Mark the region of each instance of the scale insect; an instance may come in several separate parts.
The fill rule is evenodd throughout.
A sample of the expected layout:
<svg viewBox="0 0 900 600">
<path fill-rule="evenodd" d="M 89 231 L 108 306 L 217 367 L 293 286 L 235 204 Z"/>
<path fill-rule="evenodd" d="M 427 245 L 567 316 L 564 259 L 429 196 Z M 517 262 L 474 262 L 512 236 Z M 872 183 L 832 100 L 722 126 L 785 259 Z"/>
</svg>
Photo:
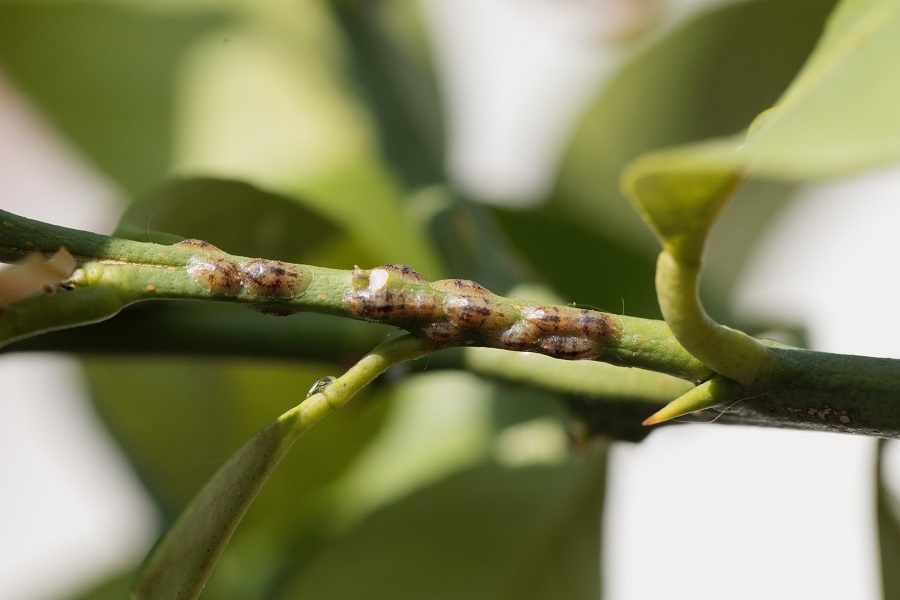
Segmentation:
<svg viewBox="0 0 900 600">
<path fill-rule="evenodd" d="M 439 280 L 430 284 L 416 272 L 406 266 L 390 264 L 366 271 L 357 267 L 353 271 L 351 288 L 346 292 L 343 301 L 345 310 L 354 317 L 376 322 L 393 324 L 418 334 L 438 346 L 469 345 L 478 344 L 506 350 L 534 352 L 569 360 L 596 359 L 602 354 L 605 342 L 621 335 L 621 326 L 610 315 L 587 309 L 547 305 L 535 305 L 509 300 L 498 296 L 473 281 L 458 279 Z"/>
</svg>

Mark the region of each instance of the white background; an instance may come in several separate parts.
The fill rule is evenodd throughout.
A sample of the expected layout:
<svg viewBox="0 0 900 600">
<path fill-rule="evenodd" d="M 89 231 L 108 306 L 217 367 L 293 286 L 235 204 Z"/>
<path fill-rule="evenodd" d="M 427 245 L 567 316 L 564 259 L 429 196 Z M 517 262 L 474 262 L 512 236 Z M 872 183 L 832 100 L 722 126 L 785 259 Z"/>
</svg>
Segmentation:
<svg viewBox="0 0 900 600">
<path fill-rule="evenodd" d="M 642 445 L 619 445 L 613 454 L 604 551 L 606 597 L 615 600 L 658 598 L 874 599 L 880 595 L 873 517 L 872 440 L 847 436 L 687 424 L 657 432 Z M 65 597 L 65 591 L 93 582 L 140 559 L 154 538 L 156 515 L 89 409 L 75 364 L 62 356 L 6 355 L 0 357 L 0 598 L 37 600 Z M 546 188 L 569 121 L 595 83 L 617 63 L 617 49 L 602 40 L 616 21 L 595 18 L 602 2 L 551 2 L 544 0 L 427 0 L 422 3 L 435 34 L 452 124 L 450 166 L 459 183 L 501 202 L 529 201 Z M 818 349 L 896 357 L 897 244 L 893 241 L 899 214 L 900 174 L 895 171 L 807 190 L 763 241 L 734 301 L 749 315 L 787 316 L 810 327 L 812 345 Z M 107 232 L 116 220 L 115 189 L 76 157 L 4 82 L 0 79 L 0 207 L 54 223 Z M 672 20 L 696 2 L 680 2 L 663 17 Z M 641 3 L 622 1 L 619 8 Z"/>
</svg>

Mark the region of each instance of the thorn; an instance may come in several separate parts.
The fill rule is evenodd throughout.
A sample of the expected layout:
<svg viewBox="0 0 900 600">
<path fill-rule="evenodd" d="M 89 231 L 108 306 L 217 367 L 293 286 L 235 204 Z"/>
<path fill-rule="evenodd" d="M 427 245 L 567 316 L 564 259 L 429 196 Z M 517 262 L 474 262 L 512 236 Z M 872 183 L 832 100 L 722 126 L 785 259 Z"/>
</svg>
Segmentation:
<svg viewBox="0 0 900 600">
<path fill-rule="evenodd" d="M 643 421 L 642 425 L 646 426 L 655 425 L 694 412 L 706 409 L 717 405 L 729 400 L 735 390 L 740 388 L 735 386 L 733 382 L 717 376 L 690 390 L 681 396 L 670 402 L 658 411 Z"/>
</svg>

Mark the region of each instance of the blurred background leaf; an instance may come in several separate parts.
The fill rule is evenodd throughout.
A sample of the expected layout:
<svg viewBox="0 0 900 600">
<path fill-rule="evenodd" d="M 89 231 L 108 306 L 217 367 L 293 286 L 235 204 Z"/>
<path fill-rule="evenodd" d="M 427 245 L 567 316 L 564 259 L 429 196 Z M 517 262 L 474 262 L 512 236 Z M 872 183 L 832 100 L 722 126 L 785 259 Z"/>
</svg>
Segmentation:
<svg viewBox="0 0 900 600">
<path fill-rule="evenodd" d="M 275 23 L 251 19 L 216 31 L 200 38 L 186 55 L 181 65 L 176 104 L 179 133 L 174 169 L 178 173 L 242 179 L 257 186 L 289 196 L 341 226 L 357 240 L 377 263 L 394 262 L 415 265 L 426 277 L 439 278 L 442 268 L 431 246 L 413 220 L 405 201 L 407 192 L 381 152 L 377 117 L 358 93 L 350 75 L 351 63 L 339 31 L 329 19 L 322 17 L 322 25 L 314 36 L 297 37 L 298 31 L 285 32 Z M 291 18 L 298 19 L 311 8 L 298 6 Z"/>
<path fill-rule="evenodd" d="M 171 522 L 217 467 L 254 432 L 300 401 L 314 381 L 331 371 L 331 367 L 310 365 L 207 361 L 122 360 L 86 361 L 86 367 L 98 413 L 125 450 L 145 486 L 160 507 L 167 522 Z M 339 476 L 373 438 L 383 422 L 389 405 L 384 398 L 375 401 L 368 393 L 303 436 L 272 477 L 247 514 L 232 543 L 241 558 L 216 572 L 221 585 L 210 597 L 248 598 L 275 573 L 279 565 L 294 552 L 298 535 L 311 536 L 326 525 L 327 504 L 321 490 Z"/>
<path fill-rule="evenodd" d="M 4 71 L 53 123 L 95 166 L 112 178 L 130 194 L 139 193 L 158 183 L 166 175 L 175 141 L 173 96 L 176 84 L 175 69 L 181 54 L 196 36 L 221 24 L 225 16 L 215 12 L 175 15 L 155 14 L 102 2 L 0 2 L 0 63 Z"/>
<path fill-rule="evenodd" d="M 883 590 L 883 597 L 887 600 L 900 598 L 900 503 L 892 490 L 888 487 L 884 464 L 886 451 L 890 444 L 885 440 L 879 440 L 875 472 L 876 486 L 876 513 L 881 564 L 881 574 Z"/>
<path fill-rule="evenodd" d="M 114 575 L 106 581 L 94 586 L 89 589 L 75 595 L 71 600 L 120 600 L 128 597 L 133 579 L 133 573 L 129 570 L 128 572 Z"/>
<path fill-rule="evenodd" d="M 885 166 L 900 159 L 900 149 L 895 132 L 900 123 L 900 113 L 897 109 L 900 94 L 891 76 L 900 65 L 897 60 L 900 35 L 900 10 L 894 2 L 847 1 L 838 6 L 820 41 L 788 89 L 773 106 L 747 122 L 747 132 L 642 154 L 628 165 L 621 181 L 639 212 L 671 254 L 684 261 L 699 260 L 710 226 L 719 212 L 730 200 L 737 182 L 750 177 L 794 184 L 827 180 Z M 737 236 L 726 238 L 732 255 L 748 239 Z M 780 187 L 759 185 L 749 188 L 751 197 Z M 759 202 L 752 209 L 761 216 Z M 786 195 L 775 193 L 772 200 Z M 771 202 L 764 208 L 776 209 Z"/>
<path fill-rule="evenodd" d="M 632 158 L 647 150 L 739 131 L 780 96 L 811 50 L 835 0 L 791 0 L 779 2 L 763 1 L 726 4 L 701 13 L 636 52 L 609 81 L 604 83 L 573 128 L 573 135 L 560 164 L 555 188 L 546 205 L 526 215 L 507 215 L 500 219 L 519 247 L 569 300 L 598 304 L 606 310 L 619 311 L 623 302 L 627 313 L 659 318 L 652 286 L 657 242 L 619 190 L 619 173 Z M 716 229 L 719 241 L 708 253 L 713 265 L 703 283 L 714 315 L 734 323 L 724 299 L 759 231 L 785 204 L 771 201 L 789 195 L 789 187 L 770 185 L 746 190 L 748 210 L 735 209 L 733 217 L 724 219 Z M 545 222 L 554 239 L 546 240 L 536 228 Z M 579 262 L 578 255 L 591 257 Z"/>
<path fill-rule="evenodd" d="M 153 236 L 151 228 L 158 227 L 169 233 L 177 234 L 179 239 L 192 238 L 205 240 L 232 254 L 275 259 L 336 268 L 346 268 L 346 264 L 322 264 L 311 260 L 322 247 L 334 249 L 340 244 L 352 244 L 352 240 L 341 228 L 291 199 L 259 189 L 244 182 L 209 178 L 189 178 L 167 182 L 165 186 L 143 197 L 130 205 L 120 220 L 117 236 L 159 243 Z M 360 247 L 351 247 L 347 254 L 366 256 Z"/>
<path fill-rule="evenodd" d="M 364 3 L 339 1 L 330 3 L 350 50 L 351 71 L 361 96 L 367 103 L 376 120 L 383 153 L 410 190 L 444 181 L 444 137 L 441 104 L 433 72 L 428 40 L 422 28 L 418 5 L 411 0 Z"/>
<path fill-rule="evenodd" d="M 600 528 L 604 482 L 604 460 L 602 455 L 580 465 L 505 469 L 489 464 L 464 472 L 420 490 L 370 516 L 331 545 L 295 577 L 286 581 L 279 597 L 427 598 L 599 598 Z"/>
</svg>

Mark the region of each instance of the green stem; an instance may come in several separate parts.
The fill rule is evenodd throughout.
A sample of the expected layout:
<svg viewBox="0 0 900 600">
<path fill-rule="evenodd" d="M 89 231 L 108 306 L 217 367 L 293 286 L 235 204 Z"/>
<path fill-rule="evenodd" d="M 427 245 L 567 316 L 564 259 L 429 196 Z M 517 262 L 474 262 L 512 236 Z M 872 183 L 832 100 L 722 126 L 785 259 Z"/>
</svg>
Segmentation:
<svg viewBox="0 0 900 600">
<path fill-rule="evenodd" d="M 751 385 L 774 366 L 774 357 L 767 347 L 745 333 L 720 325 L 708 316 L 700 302 L 699 293 L 700 260 L 693 262 L 680 259 L 665 249 L 659 256 L 657 263 L 656 286 L 662 314 L 680 343 L 694 356 L 713 371 L 744 385 Z"/>
<path fill-rule="evenodd" d="M 52 253 L 64 246 L 74 255 L 79 266 L 71 280 L 74 290 L 49 296 L 33 296 L 9 306 L 0 315 L 0 345 L 48 331 L 91 323 L 116 315 L 125 306 L 142 300 L 159 299 L 201 300 L 240 304 L 268 313 L 282 315 L 298 312 L 315 312 L 395 325 L 430 340 L 436 348 L 455 346 L 489 346 L 512 350 L 536 352 L 567 359 L 592 359 L 662 372 L 693 381 L 708 379 L 712 372 L 678 345 L 665 323 L 567 307 L 532 303 L 494 295 L 471 281 L 449 280 L 429 284 L 410 269 L 388 265 L 369 271 L 358 269 L 346 271 L 231 255 L 197 241 L 168 245 L 122 240 L 40 223 L 0 211 L 0 260 L 17 260 L 29 252 Z"/>
<path fill-rule="evenodd" d="M 696 291 L 699 268 L 664 251 L 660 258 L 658 285 L 664 314 L 687 347 L 678 342 L 667 323 L 496 296 L 470 280 L 450 280 L 428 283 L 409 268 L 387 265 L 370 270 L 346 271 L 235 256 L 197 242 L 167 246 L 116 239 L 39 223 L 0 211 L 0 260 L 16 260 L 31 251 L 53 254 L 63 245 L 75 256 L 79 266 L 71 281 L 74 290 L 27 297 L 0 310 L 0 345 L 44 332 L 104 320 L 135 301 L 163 298 L 202 300 L 245 305 L 274 315 L 307 311 L 381 323 L 406 329 L 432 350 L 455 346 L 482 346 L 547 354 L 554 358 L 594 360 L 666 374 L 696 383 L 708 380 L 715 371 L 735 381 L 735 385 L 712 385 L 688 395 L 672 413 L 714 405 L 716 411 L 728 411 L 718 421 L 818 429 L 891 437 L 900 436 L 900 361 L 828 354 L 775 346 L 713 323 L 700 306 Z M 621 376 L 610 373 L 589 380 L 588 394 L 619 397 Z M 545 387 L 577 393 L 565 379 L 582 375 L 552 375 L 548 377 L 520 374 L 520 378 Z M 668 392 L 644 393 L 655 404 Z M 654 379 L 643 375 L 637 387 Z M 496 375 L 499 367 L 485 366 Z M 469 366 L 478 371 L 477 360 Z M 682 390 L 671 391 L 674 399 Z"/>
</svg>

